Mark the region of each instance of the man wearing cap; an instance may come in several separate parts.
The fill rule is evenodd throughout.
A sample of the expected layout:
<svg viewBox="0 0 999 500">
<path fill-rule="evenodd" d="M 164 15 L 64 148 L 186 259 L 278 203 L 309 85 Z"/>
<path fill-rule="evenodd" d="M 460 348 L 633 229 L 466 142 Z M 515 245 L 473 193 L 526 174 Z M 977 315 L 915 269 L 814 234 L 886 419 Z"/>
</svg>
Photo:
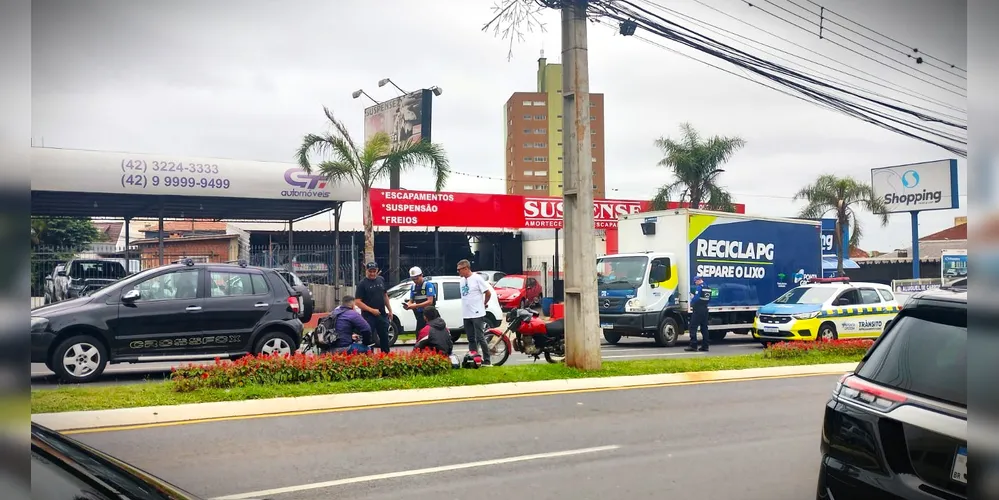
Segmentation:
<svg viewBox="0 0 999 500">
<path fill-rule="evenodd" d="M 691 310 L 689 330 L 690 344 L 684 351 L 698 351 L 707 352 L 709 348 L 708 319 L 708 306 L 712 293 L 711 289 L 705 286 L 703 278 L 699 275 L 694 278 L 694 285 L 691 289 L 690 298 L 690 304 Z M 701 346 L 698 350 L 697 343 L 697 331 L 699 328 L 701 335 Z"/>
<path fill-rule="evenodd" d="M 410 277 L 413 281 L 410 292 L 410 299 L 402 304 L 405 309 L 413 311 L 416 318 L 416 331 L 420 332 L 427 323 L 424 314 L 424 309 L 429 306 L 436 306 L 437 291 L 435 285 L 424 278 L 421 268 L 414 266 L 409 271 Z"/>
<path fill-rule="evenodd" d="M 358 283 L 355 290 L 355 303 L 361 310 L 362 316 L 371 327 L 372 333 L 378 337 L 374 339 L 365 339 L 365 344 L 373 344 L 377 342 L 382 352 L 389 353 L 389 339 L 388 328 L 393 315 L 384 279 L 379 275 L 379 266 L 374 262 L 370 262 L 365 265 L 366 271 L 366 277 Z"/>
</svg>

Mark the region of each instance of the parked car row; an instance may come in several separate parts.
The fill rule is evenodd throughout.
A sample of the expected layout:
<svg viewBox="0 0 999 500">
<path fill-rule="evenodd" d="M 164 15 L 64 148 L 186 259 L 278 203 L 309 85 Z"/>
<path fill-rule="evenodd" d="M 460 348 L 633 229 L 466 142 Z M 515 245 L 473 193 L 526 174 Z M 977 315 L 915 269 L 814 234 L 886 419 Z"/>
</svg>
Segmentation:
<svg viewBox="0 0 999 500">
<path fill-rule="evenodd" d="M 457 341 L 463 333 L 463 321 L 461 303 L 460 276 L 435 276 L 425 278 L 435 285 L 438 291 L 437 308 L 452 334 L 452 340 Z M 394 286 L 387 291 L 392 309 L 395 313 L 390 328 L 390 344 L 394 345 L 401 333 L 416 333 L 416 319 L 414 313 L 403 309 L 402 304 L 409 299 L 409 294 L 412 284 L 412 280 L 406 280 Z M 491 328 L 499 326 L 503 317 L 503 310 L 500 305 L 499 292 L 491 285 L 487 285 L 492 293 L 486 311 L 487 326 Z"/>
</svg>

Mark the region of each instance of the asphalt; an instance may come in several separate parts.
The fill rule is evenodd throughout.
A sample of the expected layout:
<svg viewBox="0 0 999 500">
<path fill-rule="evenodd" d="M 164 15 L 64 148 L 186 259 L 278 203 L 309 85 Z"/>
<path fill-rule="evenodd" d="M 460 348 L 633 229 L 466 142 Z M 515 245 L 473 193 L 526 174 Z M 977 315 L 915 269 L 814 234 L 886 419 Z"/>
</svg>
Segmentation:
<svg viewBox="0 0 999 500">
<path fill-rule="evenodd" d="M 727 338 L 713 345 L 708 353 L 687 353 L 683 349 L 687 341 L 687 336 L 682 336 L 677 346 L 670 348 L 656 347 L 650 339 L 630 338 L 622 339 L 618 345 L 602 344 L 603 359 L 610 361 L 698 356 L 718 356 L 747 354 L 759 351 L 763 347 L 750 336 L 730 334 Z M 150 381 L 162 381 L 168 378 L 172 367 L 189 364 L 193 362 L 163 362 L 161 363 L 123 363 L 108 366 L 101 378 L 87 385 L 92 386 L 127 384 Z M 32 363 L 31 368 L 31 381 L 32 389 L 57 388 L 60 384 L 54 373 L 41 363 Z M 534 359 L 520 353 L 512 352 L 506 366 L 535 363 Z M 467 342 L 463 340 L 455 346 L 455 353 L 462 357 L 467 351 Z M 397 345 L 392 349 L 411 350 L 412 346 Z M 213 361 L 197 361 L 193 364 L 208 364 Z M 544 357 L 537 362 L 544 363 Z"/>
<path fill-rule="evenodd" d="M 527 397 L 215 422 L 76 435 L 72 436 L 206 498 L 244 494 L 273 499 L 432 499 L 451 498 L 506 499 L 518 494 L 535 499 L 689 499 L 792 500 L 814 496 L 820 426 L 825 402 L 835 382 L 836 376 L 811 377 Z M 562 456 L 531 456 L 554 452 L 570 452 Z M 288 488 L 284 493 L 266 492 L 275 488 Z"/>
</svg>

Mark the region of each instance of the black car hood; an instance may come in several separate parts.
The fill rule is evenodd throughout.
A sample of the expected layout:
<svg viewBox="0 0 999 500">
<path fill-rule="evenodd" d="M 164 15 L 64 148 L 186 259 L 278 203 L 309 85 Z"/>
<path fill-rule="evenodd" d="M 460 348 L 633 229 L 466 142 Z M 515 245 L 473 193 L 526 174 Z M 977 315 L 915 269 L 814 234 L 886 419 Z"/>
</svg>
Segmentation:
<svg viewBox="0 0 999 500">
<path fill-rule="evenodd" d="M 51 304 L 42 306 L 31 310 L 31 316 L 47 316 L 71 311 L 76 309 L 91 302 L 95 298 L 92 296 L 82 297 L 58 302 Z"/>
</svg>

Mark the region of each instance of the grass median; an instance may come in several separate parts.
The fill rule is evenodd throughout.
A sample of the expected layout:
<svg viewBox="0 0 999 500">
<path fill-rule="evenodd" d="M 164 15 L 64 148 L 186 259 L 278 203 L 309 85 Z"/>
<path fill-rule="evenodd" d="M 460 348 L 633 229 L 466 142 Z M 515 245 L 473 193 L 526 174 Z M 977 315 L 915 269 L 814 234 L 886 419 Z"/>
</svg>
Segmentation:
<svg viewBox="0 0 999 500">
<path fill-rule="evenodd" d="M 624 376 L 726 370 L 814 364 L 858 362 L 861 356 L 815 351 L 787 358 L 773 358 L 761 353 L 747 355 L 656 359 L 604 362 L 602 370 L 585 372 L 566 367 L 562 364 L 543 363 L 485 368 L 477 370 L 462 369 L 449 371 L 443 375 L 350 380 L 337 382 L 251 385 L 223 389 L 203 388 L 188 392 L 176 392 L 171 381 L 107 386 L 69 386 L 31 391 L 31 413 L 44 413 L 229 401 L 407 389 L 447 387 L 578 378 Z"/>
</svg>

